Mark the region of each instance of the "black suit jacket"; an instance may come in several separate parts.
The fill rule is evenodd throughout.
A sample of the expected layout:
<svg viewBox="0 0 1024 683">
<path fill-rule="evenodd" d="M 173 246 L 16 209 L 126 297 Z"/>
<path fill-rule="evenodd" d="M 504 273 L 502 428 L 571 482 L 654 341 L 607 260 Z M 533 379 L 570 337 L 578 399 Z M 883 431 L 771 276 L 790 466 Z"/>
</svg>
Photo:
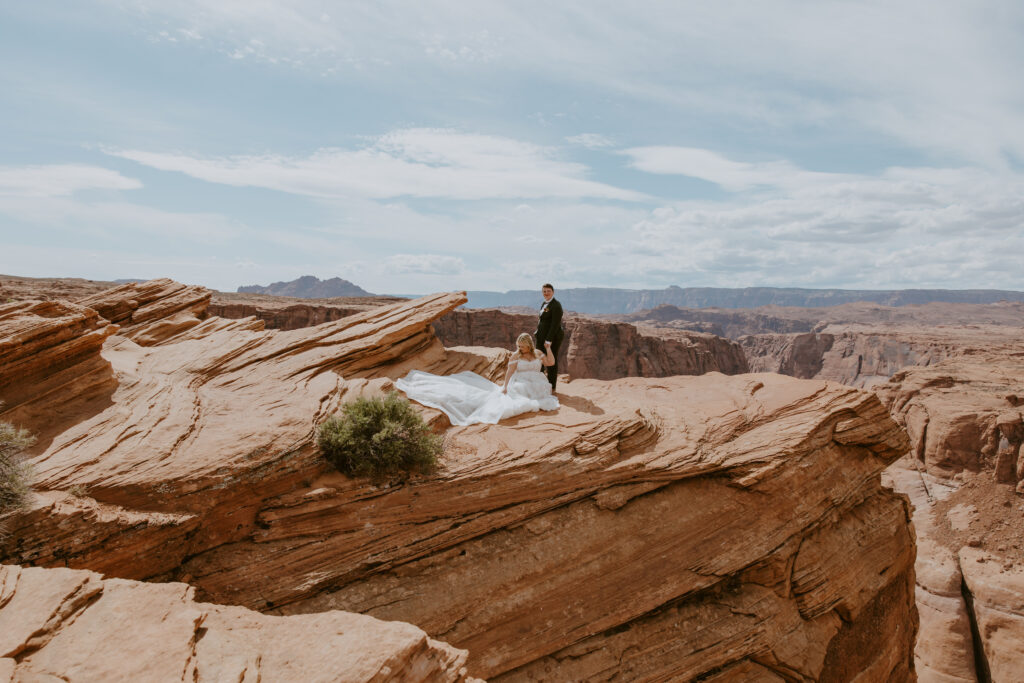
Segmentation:
<svg viewBox="0 0 1024 683">
<path fill-rule="evenodd" d="M 541 312 L 536 333 L 537 347 L 543 351 L 543 346 L 546 341 L 550 341 L 554 344 L 559 343 L 564 335 L 564 331 L 562 327 L 563 310 L 561 305 L 556 299 L 552 298 L 544 307 Z"/>
</svg>

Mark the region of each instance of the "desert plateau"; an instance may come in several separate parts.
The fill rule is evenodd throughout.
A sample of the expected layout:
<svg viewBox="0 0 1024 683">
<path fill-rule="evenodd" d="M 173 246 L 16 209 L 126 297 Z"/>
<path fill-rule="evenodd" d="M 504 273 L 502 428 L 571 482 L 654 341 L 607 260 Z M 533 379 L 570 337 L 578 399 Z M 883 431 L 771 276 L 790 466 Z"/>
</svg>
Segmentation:
<svg viewBox="0 0 1024 683">
<path fill-rule="evenodd" d="M 446 374 L 468 370 L 496 379 L 509 353 L 503 340 L 530 323 L 520 313 L 462 308 L 464 292 L 411 299 L 298 300 L 264 295 L 227 295 L 167 279 L 127 284 L 0 277 L 0 419 L 34 433 L 37 442 L 22 454 L 34 474 L 29 504 L 5 516 L 0 581 L 0 671 L 10 679 L 259 680 L 631 680 L 1012 681 L 1023 670 L 1024 510 L 1022 304 L 946 304 L 717 311 L 655 309 L 621 321 L 569 314 L 560 410 L 528 414 L 494 425 L 452 426 L 438 409 L 418 408 L 445 444 L 437 472 L 384 482 L 343 476 L 317 456 L 315 426 L 347 401 L 388 392 L 411 367 Z M 113 638 L 124 639 L 138 657 L 100 655 Z M 710 323 L 730 337 L 688 329 Z"/>
</svg>

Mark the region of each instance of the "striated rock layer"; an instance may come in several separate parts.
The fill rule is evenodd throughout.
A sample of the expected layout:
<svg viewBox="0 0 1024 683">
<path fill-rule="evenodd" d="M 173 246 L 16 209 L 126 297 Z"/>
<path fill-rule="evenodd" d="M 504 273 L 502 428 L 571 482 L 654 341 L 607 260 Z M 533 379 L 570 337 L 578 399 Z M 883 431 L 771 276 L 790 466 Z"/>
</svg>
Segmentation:
<svg viewBox="0 0 1024 683">
<path fill-rule="evenodd" d="M 312 614 L 338 609 L 413 623 L 434 637 L 470 651 L 467 667 L 472 675 L 508 680 L 694 679 L 722 680 L 912 680 L 917 614 L 914 605 L 914 543 L 906 500 L 880 485 L 880 471 L 909 448 L 906 436 L 874 395 L 852 388 L 767 374 L 576 381 L 561 391 L 559 412 L 522 415 L 502 424 L 450 428 L 438 473 L 387 483 L 349 479 L 326 468 L 312 444 L 317 423 L 357 396 L 380 393 L 412 367 L 447 373 L 469 368 L 491 375 L 501 371 L 502 353 L 491 349 L 444 349 L 430 325 L 465 302 L 465 294 L 442 294 L 374 309 L 307 329 L 288 331 L 208 317 L 169 336 L 149 332 L 145 346 L 119 335 L 108 338 L 102 352 L 119 381 L 107 408 L 57 435 L 33 460 L 39 492 L 28 509 L 11 519 L 0 558 L 23 565 L 84 567 L 122 578 L 187 581 L 206 600 L 280 614 Z M 426 408 L 423 414 L 442 430 L 447 420 Z"/>
<path fill-rule="evenodd" d="M 244 608 L 200 603 L 194 600 L 194 589 L 181 583 L 150 584 L 118 579 L 104 579 L 93 572 L 0 565 L 0 681 L 241 681 L 402 681 L 447 682 L 467 681 L 465 669 L 466 652 L 429 638 L 423 631 L 411 625 L 340 612 L 290 617 L 267 616 Z"/>
<path fill-rule="evenodd" d="M 692 375 L 715 371 L 730 374 L 747 372 L 747 364 L 742 349 L 735 343 L 713 335 L 690 331 L 675 330 L 668 334 L 649 334 L 629 323 L 608 322 L 577 316 L 567 316 L 564 323 L 566 334 L 559 356 L 559 371 L 568 374 L 571 378 L 614 379 L 625 377 L 663 377 L 677 375 Z M 518 335 L 524 332 L 534 334 L 538 317 L 534 314 L 518 314 L 495 310 L 459 310 L 451 312 L 433 324 L 439 338 L 448 346 L 483 346 L 512 348 Z"/>
<path fill-rule="evenodd" d="M 664 307 L 632 316 L 666 329 L 700 320 L 714 320 L 735 337 L 738 332 L 752 369 L 874 388 L 896 420 L 908 428 L 913 452 L 886 471 L 886 482 L 912 499 L 918 547 L 916 570 L 920 630 L 915 656 L 920 681 L 1017 680 L 1010 672 L 1024 670 L 1024 658 L 1000 636 L 1014 633 L 1014 601 L 1002 593 L 996 609 L 1005 615 L 986 622 L 986 608 L 967 577 L 973 574 L 976 584 L 984 574 L 1006 582 L 1019 573 L 1024 552 L 1024 506 L 1020 450 L 1024 435 L 1024 365 L 1024 304 L 1007 302 L 986 305 L 932 304 L 895 308 L 863 303 L 820 309 L 765 308 L 754 311 L 688 311 Z M 802 331 L 784 327 L 801 321 L 810 326 Z M 983 561 L 965 560 L 976 555 Z"/>
<path fill-rule="evenodd" d="M 908 492 L 914 501 L 919 547 L 917 570 L 921 633 L 917 647 L 918 665 L 923 680 L 960 681 L 989 680 L 1016 680 L 1014 672 L 1024 671 L 1024 654 L 1015 643 L 1021 642 L 1021 558 L 1024 554 L 1024 460 L 1019 456 L 1024 435 L 1024 344 L 1015 335 L 1007 338 L 983 329 L 976 338 L 971 336 L 948 358 L 930 366 L 905 368 L 874 388 L 895 419 L 906 427 L 911 441 L 911 454 L 891 473 L 896 489 Z M 989 591 L 989 584 L 1018 586 Z M 944 331 L 963 336 L 971 331 Z"/>
<path fill-rule="evenodd" d="M 216 293 L 207 309 L 208 314 L 228 319 L 236 319 L 254 317 L 262 321 L 267 329 L 295 330 L 334 321 L 381 306 L 395 303 L 397 299 L 378 297 L 361 300 L 346 299 L 296 303 L 294 299 L 270 296 Z"/>
<path fill-rule="evenodd" d="M 978 472 L 984 469 L 992 472 L 998 482 L 1016 484 L 1024 478 L 1024 459 L 1020 458 L 1021 443 L 1024 439 L 1024 347 L 1019 354 L 981 353 L 925 367 L 908 368 L 893 376 L 890 381 L 877 387 L 877 392 L 896 420 L 905 425 L 911 439 L 913 456 L 929 471 L 936 475 L 949 477 L 964 470 Z"/>
<path fill-rule="evenodd" d="M 56 301 L 26 301 L 0 305 L 0 420 L 29 427 L 45 438 L 84 418 L 90 404 L 104 404 L 117 384 L 109 361 L 100 356 L 105 339 L 119 329 L 90 309 L 79 305 Z"/>
<path fill-rule="evenodd" d="M 817 332 L 782 335 L 749 335 L 738 340 L 746 354 L 752 370 L 775 372 L 803 378 L 824 379 L 866 388 L 885 382 L 900 370 L 913 366 L 930 366 L 947 359 L 972 355 L 993 346 L 1012 344 L 1020 338 L 1021 329 L 1001 326 L 942 329 L 898 328 L 852 325 L 830 325 Z"/>
</svg>

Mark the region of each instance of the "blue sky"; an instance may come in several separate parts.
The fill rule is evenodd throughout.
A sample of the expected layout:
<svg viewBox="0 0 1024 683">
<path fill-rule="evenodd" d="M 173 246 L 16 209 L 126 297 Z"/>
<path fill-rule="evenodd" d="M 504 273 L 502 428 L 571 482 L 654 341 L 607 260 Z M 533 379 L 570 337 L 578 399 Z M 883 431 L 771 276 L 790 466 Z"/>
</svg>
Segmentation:
<svg viewBox="0 0 1024 683">
<path fill-rule="evenodd" d="M 310 274 L 346 278 L 376 293 L 532 288 L 545 281 L 567 286 L 728 286 L 1024 288 L 1024 5 L 1019 2 L 808 2 L 508 2 L 408 1 L 402 2 L 122 0 L 4 4 L 0 12 L 0 273 L 37 277 L 167 277 L 226 290 Z"/>
</svg>

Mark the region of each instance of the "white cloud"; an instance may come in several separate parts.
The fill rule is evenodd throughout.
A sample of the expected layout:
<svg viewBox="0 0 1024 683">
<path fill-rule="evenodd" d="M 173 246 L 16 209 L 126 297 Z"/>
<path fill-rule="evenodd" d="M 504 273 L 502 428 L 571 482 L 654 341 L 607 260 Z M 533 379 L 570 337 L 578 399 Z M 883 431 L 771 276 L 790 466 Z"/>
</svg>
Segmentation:
<svg viewBox="0 0 1024 683">
<path fill-rule="evenodd" d="M 718 201 L 679 202 L 652 209 L 630 204 L 596 205 L 578 201 L 538 202 L 527 212 L 515 201 L 467 202 L 444 214 L 429 214 L 398 202 L 382 203 L 365 199 L 323 202 L 328 217 L 321 227 L 255 228 L 218 214 L 167 212 L 123 203 L 89 202 L 70 197 L 0 198 L 0 213 L 31 229 L 4 238 L 0 272 L 104 278 L 166 275 L 223 289 L 314 274 L 322 278 L 342 276 L 373 292 L 423 292 L 441 290 L 535 288 L 539 282 L 552 281 L 560 288 L 576 286 L 788 286 L 864 288 L 947 287 L 1021 288 L 1019 254 L 1024 252 L 1024 176 L 971 169 L 892 168 L 876 176 L 834 176 L 801 186 L 765 186 Z M 144 247 L 142 236 L 164 239 L 161 250 Z"/>
<path fill-rule="evenodd" d="M 622 278 L 685 285 L 734 286 L 790 286 L 876 288 L 921 287 L 971 287 L 1020 289 L 1020 265 L 1006 254 L 1019 254 L 1024 248 L 1024 179 L 1020 175 L 990 173 L 969 169 L 919 169 L 893 168 L 878 177 L 843 176 L 798 187 L 773 188 L 754 195 L 725 202 L 687 202 L 653 211 L 649 217 L 633 225 L 626 239 L 610 241 L 596 250 L 599 255 L 616 256 L 618 263 L 610 271 Z"/>
<path fill-rule="evenodd" d="M 379 199 L 406 196 L 458 199 L 513 198 L 590 198 L 640 201 L 645 195 L 587 179 L 588 169 L 584 165 L 558 160 L 556 150 L 508 138 L 435 129 L 404 129 L 386 134 L 360 150 L 324 149 L 304 158 L 275 155 L 214 158 L 136 150 L 107 150 L 110 154 L 162 170 L 179 172 L 210 182 L 236 186 L 252 186 L 323 198 L 362 197 Z"/>
<path fill-rule="evenodd" d="M 199 0 L 110 0 L 106 3 L 154 34 L 202 36 L 203 40 L 179 40 L 179 45 L 215 45 L 222 54 L 333 74 L 418 82 L 426 71 L 438 69 L 447 74 L 477 73 L 539 76 L 552 83 L 591 86 L 640 107 L 640 101 L 667 104 L 692 117 L 727 117 L 732 125 L 788 129 L 797 125 L 842 132 L 865 129 L 930 152 L 947 153 L 996 167 L 1004 165 L 1007 152 L 1024 159 L 1024 129 L 1019 125 L 1024 93 L 1017 66 L 1024 56 L 1018 30 L 1024 20 L 1024 6 L 1014 0 L 968 3 L 957 0 L 900 0 L 882 3 L 787 0 L 759 4 L 732 0 L 710 3 L 665 3 L 651 0 L 625 4 L 608 0 L 568 0 L 563 2 L 479 0 L 470 14 L 455 0 L 384 0 L 368 4 L 311 0 L 224 0 L 213 4 Z"/>
<path fill-rule="evenodd" d="M 583 134 L 567 137 L 564 139 L 571 144 L 578 145 L 594 150 L 607 148 L 615 145 L 614 141 L 610 138 L 604 135 L 593 133 L 583 133 Z"/>
<path fill-rule="evenodd" d="M 82 190 L 128 190 L 142 188 L 142 183 L 135 179 L 126 177 L 115 171 L 95 166 L 72 164 L 18 166 L 0 166 L 0 197 L 56 197 L 70 195 Z"/>
<path fill-rule="evenodd" d="M 206 212 L 173 212 L 138 204 L 106 201 L 84 201 L 73 198 L 37 196 L 22 197 L 0 197 L 0 215 L 19 223 L 35 226 L 35 230 L 52 234 L 72 235 L 78 239 L 90 239 L 98 245 L 105 243 L 138 243 L 141 235 L 170 240 L 180 240 L 184 248 L 195 248 L 228 244 L 244 234 L 244 226 L 237 221 L 219 214 Z"/>
<path fill-rule="evenodd" d="M 456 275 L 465 271 L 465 264 L 461 258 L 452 256 L 436 254 L 397 254 L 387 258 L 385 262 L 387 270 L 403 274 Z"/>
<path fill-rule="evenodd" d="M 500 55 L 500 40 L 495 40 L 487 30 L 481 30 L 473 34 L 468 35 L 453 40 L 449 35 L 442 33 L 434 33 L 422 39 L 425 54 L 431 57 L 438 58 L 452 62 L 486 63 L 492 61 Z"/>
<path fill-rule="evenodd" d="M 809 172 L 801 169 L 786 161 L 780 161 L 753 163 L 733 161 L 715 152 L 703 149 L 667 146 L 649 146 L 626 149 L 620 153 L 631 158 L 630 166 L 645 172 L 657 174 L 674 174 L 703 179 L 734 191 L 746 190 L 762 186 L 795 188 L 814 183 L 835 182 L 849 176 Z"/>
</svg>

